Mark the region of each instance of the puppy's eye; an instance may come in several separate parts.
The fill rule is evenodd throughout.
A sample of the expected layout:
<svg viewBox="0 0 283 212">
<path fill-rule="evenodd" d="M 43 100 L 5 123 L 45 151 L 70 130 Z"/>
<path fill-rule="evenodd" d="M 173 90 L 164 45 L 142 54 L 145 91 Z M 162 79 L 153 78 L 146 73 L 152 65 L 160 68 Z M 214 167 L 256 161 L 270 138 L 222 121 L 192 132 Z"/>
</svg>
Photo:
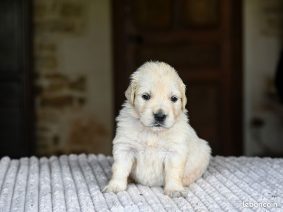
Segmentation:
<svg viewBox="0 0 283 212">
<path fill-rule="evenodd" d="M 173 96 L 170 98 L 172 102 L 177 102 L 178 98 L 179 97 Z"/>
<path fill-rule="evenodd" d="M 150 94 L 146 93 L 142 95 L 142 98 L 147 101 L 148 100 L 151 98 Z"/>
</svg>

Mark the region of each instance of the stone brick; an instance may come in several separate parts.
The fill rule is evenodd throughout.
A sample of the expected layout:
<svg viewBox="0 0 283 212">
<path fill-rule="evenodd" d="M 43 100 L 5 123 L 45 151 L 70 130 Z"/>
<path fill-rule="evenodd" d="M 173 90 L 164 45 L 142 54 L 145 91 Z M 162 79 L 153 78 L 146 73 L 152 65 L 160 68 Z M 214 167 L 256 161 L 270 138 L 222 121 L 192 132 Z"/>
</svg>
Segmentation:
<svg viewBox="0 0 283 212">
<path fill-rule="evenodd" d="M 37 32 L 41 33 L 45 32 L 46 33 L 59 33 L 59 34 L 63 33 L 67 35 L 80 34 L 83 32 L 84 24 L 81 20 L 73 18 L 61 18 L 63 19 L 58 19 L 52 20 L 54 19 L 48 20 L 35 20 L 35 27 Z"/>
<path fill-rule="evenodd" d="M 77 2 L 63 2 L 60 6 L 60 14 L 61 18 L 70 18 L 68 17 L 77 18 L 81 18 L 83 14 L 83 7 L 81 3 Z"/>
<path fill-rule="evenodd" d="M 37 54 L 36 56 L 35 54 L 35 69 L 45 68 L 49 69 L 53 69 L 57 68 L 58 64 L 58 59 L 54 56 L 56 55 L 45 55 L 45 56 Z"/>
<path fill-rule="evenodd" d="M 71 90 L 85 92 L 86 88 L 86 81 L 85 76 L 82 76 L 77 79 L 77 80 L 70 82 L 69 86 Z"/>
<path fill-rule="evenodd" d="M 98 152 L 106 152 L 108 151 L 104 149 L 105 147 L 104 143 L 101 143 L 101 140 L 109 133 L 105 127 L 93 116 L 87 116 L 83 115 L 81 116 L 80 116 L 76 119 L 72 120 L 69 127 L 68 137 L 66 145 L 64 146 L 64 150 L 68 152 L 84 152 L 88 153 L 95 150 Z"/>
<path fill-rule="evenodd" d="M 37 55 L 46 54 L 55 54 L 57 51 L 57 47 L 55 43 L 45 42 L 38 42 L 40 43 L 35 43 L 34 48 L 35 52 Z"/>
<path fill-rule="evenodd" d="M 72 106 L 75 101 L 75 99 L 74 97 L 70 95 L 60 96 L 46 96 L 48 95 L 41 97 L 40 104 L 40 106 L 45 107 L 51 107 L 59 109 L 61 109 L 65 107 Z"/>
<path fill-rule="evenodd" d="M 47 5 L 42 3 L 40 4 L 36 3 L 38 4 L 34 4 L 34 18 L 36 19 L 46 17 L 46 16 L 48 13 L 48 7 Z"/>
</svg>

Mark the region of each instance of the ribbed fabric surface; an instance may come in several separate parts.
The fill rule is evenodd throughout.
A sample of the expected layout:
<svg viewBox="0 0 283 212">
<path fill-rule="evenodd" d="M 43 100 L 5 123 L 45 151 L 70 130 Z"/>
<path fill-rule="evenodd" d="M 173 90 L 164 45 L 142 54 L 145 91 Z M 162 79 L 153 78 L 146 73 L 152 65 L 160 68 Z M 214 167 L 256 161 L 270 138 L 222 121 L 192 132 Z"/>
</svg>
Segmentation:
<svg viewBox="0 0 283 212">
<path fill-rule="evenodd" d="M 236 157 L 216 157 L 212 158 L 209 168 L 202 178 L 188 188 L 186 197 L 170 198 L 163 194 L 163 189 L 159 187 L 149 187 L 136 184 L 130 184 L 127 190 L 118 194 L 101 192 L 102 188 L 106 185 L 111 175 L 111 165 L 114 159 L 101 155 L 87 155 L 83 154 L 39 159 L 35 157 L 12 160 L 7 157 L 2 158 L 0 162 L 0 212 L 12 211 L 16 212 L 27 211 L 39 211 L 46 212 L 55 211 L 59 212 L 70 211 L 81 211 L 85 212 L 102 211 L 202 211 L 251 211 L 255 210 L 262 211 L 283 211 L 283 159 Z M 253 207 L 247 207 L 247 203 L 267 203 L 268 207 L 259 206 Z"/>
</svg>

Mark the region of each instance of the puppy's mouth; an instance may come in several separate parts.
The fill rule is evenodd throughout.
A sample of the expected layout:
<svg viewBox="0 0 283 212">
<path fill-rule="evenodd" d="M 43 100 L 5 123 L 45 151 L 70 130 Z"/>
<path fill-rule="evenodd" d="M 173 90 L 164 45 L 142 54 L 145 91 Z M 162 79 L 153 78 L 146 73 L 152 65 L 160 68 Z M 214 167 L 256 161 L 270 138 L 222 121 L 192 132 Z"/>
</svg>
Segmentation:
<svg viewBox="0 0 283 212">
<path fill-rule="evenodd" d="M 159 129 L 162 128 L 168 128 L 163 124 L 158 122 L 154 122 L 151 127 Z"/>
<path fill-rule="evenodd" d="M 155 123 L 154 125 L 153 123 L 153 127 L 163 127 L 163 125 L 159 123 Z"/>
</svg>

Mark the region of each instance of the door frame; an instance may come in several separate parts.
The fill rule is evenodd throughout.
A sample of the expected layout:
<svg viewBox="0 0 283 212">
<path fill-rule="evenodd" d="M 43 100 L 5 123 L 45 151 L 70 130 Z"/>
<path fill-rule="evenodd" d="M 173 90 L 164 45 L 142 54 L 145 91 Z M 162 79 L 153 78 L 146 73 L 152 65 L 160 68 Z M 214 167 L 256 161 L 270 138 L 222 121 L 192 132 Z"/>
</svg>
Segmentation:
<svg viewBox="0 0 283 212">
<path fill-rule="evenodd" d="M 33 48 L 33 41 L 34 37 L 33 24 L 33 0 L 22 0 L 21 2 L 23 5 L 23 17 L 24 15 L 23 24 L 23 42 L 24 40 L 23 51 L 26 53 L 23 55 L 23 59 L 24 67 L 23 65 L 24 73 L 24 109 L 23 107 L 24 113 L 24 119 L 27 123 L 24 127 L 24 141 L 28 146 L 28 155 L 31 156 L 36 153 L 35 126 L 35 108 L 34 101 L 35 97 L 34 92 L 34 83 L 35 77 L 34 79 Z"/>
</svg>

